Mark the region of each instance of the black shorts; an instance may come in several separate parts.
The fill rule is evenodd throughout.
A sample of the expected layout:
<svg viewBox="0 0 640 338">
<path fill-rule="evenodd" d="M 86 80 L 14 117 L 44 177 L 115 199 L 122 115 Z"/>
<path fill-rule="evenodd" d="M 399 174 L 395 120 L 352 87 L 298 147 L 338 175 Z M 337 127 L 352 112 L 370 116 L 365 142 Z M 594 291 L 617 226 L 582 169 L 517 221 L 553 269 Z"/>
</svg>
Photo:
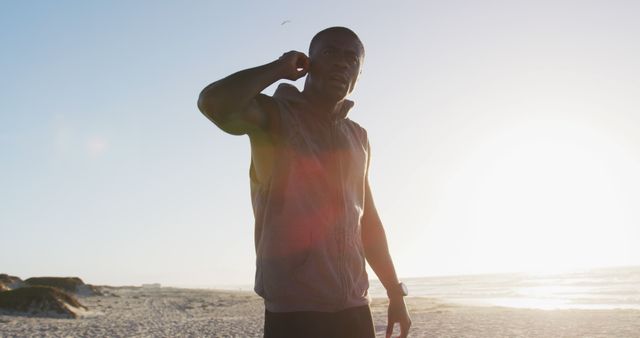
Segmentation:
<svg viewBox="0 0 640 338">
<path fill-rule="evenodd" d="M 368 305 L 350 308 L 337 312 L 316 312 L 312 311 L 296 312 L 275 312 L 265 311 L 264 336 L 266 338 L 375 338 L 375 333 L 371 313 Z"/>
</svg>

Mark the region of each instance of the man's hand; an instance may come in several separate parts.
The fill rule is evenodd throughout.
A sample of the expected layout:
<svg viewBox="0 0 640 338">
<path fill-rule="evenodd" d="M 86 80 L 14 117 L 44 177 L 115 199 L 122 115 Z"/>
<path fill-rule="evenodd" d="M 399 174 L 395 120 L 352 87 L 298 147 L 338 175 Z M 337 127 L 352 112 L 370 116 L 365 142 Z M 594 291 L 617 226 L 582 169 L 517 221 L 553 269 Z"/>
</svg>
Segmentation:
<svg viewBox="0 0 640 338">
<path fill-rule="evenodd" d="M 310 60 L 303 52 L 291 51 L 284 54 L 276 60 L 264 65 L 240 71 L 230 75 L 209 85 L 202 90 L 198 99 L 198 108 L 205 116 L 225 132 L 235 135 L 241 135 L 263 130 L 268 127 L 268 117 L 267 106 L 272 106 L 277 109 L 275 102 L 266 95 L 259 95 L 265 88 L 282 79 L 296 80 L 307 74 L 310 67 Z"/>
<path fill-rule="evenodd" d="M 388 323 L 386 331 L 386 338 L 390 338 L 392 334 L 395 323 L 399 323 L 401 331 L 400 338 L 407 338 L 411 324 L 411 320 L 404 301 L 405 298 L 399 297 L 397 298 L 392 298 L 389 300 L 388 315 Z"/>
<path fill-rule="evenodd" d="M 277 61 L 281 67 L 281 76 L 286 79 L 294 81 L 304 76 L 308 73 L 310 62 L 309 58 L 303 53 L 295 51 L 291 51 L 283 54 Z"/>
</svg>

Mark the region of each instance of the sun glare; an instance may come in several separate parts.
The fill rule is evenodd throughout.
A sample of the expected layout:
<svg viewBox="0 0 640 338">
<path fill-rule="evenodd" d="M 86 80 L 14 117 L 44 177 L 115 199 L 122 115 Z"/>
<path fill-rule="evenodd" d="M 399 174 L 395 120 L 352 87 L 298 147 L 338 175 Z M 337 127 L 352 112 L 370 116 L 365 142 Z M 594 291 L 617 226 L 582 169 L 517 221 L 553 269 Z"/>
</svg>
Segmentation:
<svg viewBox="0 0 640 338">
<path fill-rule="evenodd" d="M 625 177 L 632 177 L 631 164 L 637 165 L 622 147 L 614 143 L 598 128 L 559 121 L 533 121 L 507 127 L 494 134 L 476 148 L 458 172 L 451 176 L 445 189 L 451 196 L 447 210 L 457 210 L 465 216 L 452 216 L 465 223 L 469 232 L 466 250 L 474 253 L 474 258 L 487 271 L 557 272 L 581 267 L 600 266 L 624 262 L 631 251 L 631 226 L 628 213 L 632 212 L 628 202 Z"/>
</svg>

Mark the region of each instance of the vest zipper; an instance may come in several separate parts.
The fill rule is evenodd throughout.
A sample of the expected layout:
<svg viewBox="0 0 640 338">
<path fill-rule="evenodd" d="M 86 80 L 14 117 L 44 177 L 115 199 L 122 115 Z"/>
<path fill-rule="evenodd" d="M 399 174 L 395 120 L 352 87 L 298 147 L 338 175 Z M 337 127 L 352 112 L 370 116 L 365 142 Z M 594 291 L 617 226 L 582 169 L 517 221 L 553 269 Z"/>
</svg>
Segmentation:
<svg viewBox="0 0 640 338">
<path fill-rule="evenodd" d="M 336 234 L 338 247 L 338 272 L 341 285 L 341 308 L 345 306 L 348 296 L 348 286 L 345 255 L 346 251 L 347 230 L 344 221 L 344 217 L 345 207 L 343 185 L 344 187 L 342 161 L 341 154 L 339 150 L 337 137 L 338 133 L 337 130 L 338 120 L 331 121 L 330 133 L 333 149 L 337 163 L 338 179 L 339 186 L 336 195 L 337 201 L 339 201 L 340 208 L 338 210 L 339 222 L 337 223 L 339 226 Z"/>
</svg>

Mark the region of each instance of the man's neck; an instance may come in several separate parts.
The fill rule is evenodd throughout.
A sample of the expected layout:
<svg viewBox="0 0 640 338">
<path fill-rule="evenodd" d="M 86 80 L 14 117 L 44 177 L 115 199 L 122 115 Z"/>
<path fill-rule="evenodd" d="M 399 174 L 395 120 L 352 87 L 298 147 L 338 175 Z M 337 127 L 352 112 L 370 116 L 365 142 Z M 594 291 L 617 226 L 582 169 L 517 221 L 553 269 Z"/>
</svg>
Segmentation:
<svg viewBox="0 0 640 338">
<path fill-rule="evenodd" d="M 344 99 L 338 101 L 330 100 L 310 90 L 303 90 L 302 93 L 311 105 L 313 110 L 313 114 L 320 118 L 329 118 L 338 114 L 344 102 Z"/>
</svg>

